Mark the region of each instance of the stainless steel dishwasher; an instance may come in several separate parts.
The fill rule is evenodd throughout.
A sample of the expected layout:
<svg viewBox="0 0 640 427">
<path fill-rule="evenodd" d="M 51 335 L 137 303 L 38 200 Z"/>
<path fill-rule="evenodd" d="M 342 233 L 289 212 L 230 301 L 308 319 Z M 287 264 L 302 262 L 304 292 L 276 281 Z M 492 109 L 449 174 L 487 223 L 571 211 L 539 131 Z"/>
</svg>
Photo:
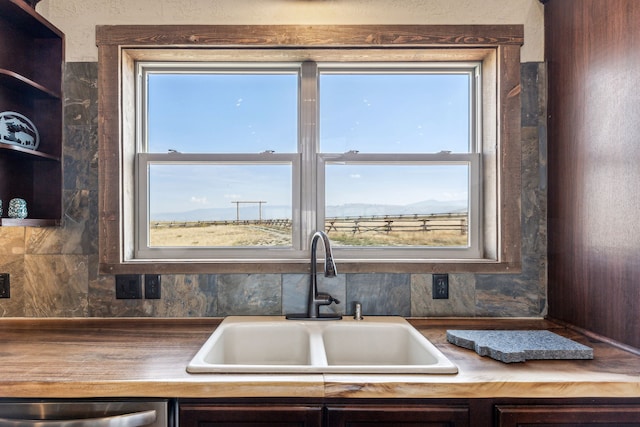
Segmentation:
<svg viewBox="0 0 640 427">
<path fill-rule="evenodd" d="M 0 426 L 5 427 L 147 427 L 174 427 L 172 402 L 166 399 L 148 400 L 54 400 L 0 400 Z"/>
</svg>

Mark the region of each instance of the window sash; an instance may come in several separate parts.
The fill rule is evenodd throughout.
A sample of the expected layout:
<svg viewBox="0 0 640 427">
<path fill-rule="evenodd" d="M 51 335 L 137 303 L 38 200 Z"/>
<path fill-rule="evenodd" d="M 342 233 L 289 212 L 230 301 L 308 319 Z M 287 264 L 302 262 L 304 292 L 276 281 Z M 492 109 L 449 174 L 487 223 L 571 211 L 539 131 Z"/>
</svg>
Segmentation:
<svg viewBox="0 0 640 427">
<path fill-rule="evenodd" d="M 469 133 L 468 137 L 469 145 L 468 152 L 474 153 L 481 152 L 481 137 L 482 133 L 480 120 L 482 109 L 481 97 L 482 65 L 480 61 L 432 62 L 422 62 L 391 61 L 387 62 L 370 62 L 365 65 L 351 62 L 319 62 L 317 74 L 318 87 L 322 75 L 356 74 L 361 75 L 435 75 L 450 74 L 465 75 L 469 76 Z M 318 100 L 320 98 L 319 94 L 315 94 Z"/>
<path fill-rule="evenodd" d="M 137 152 L 149 152 L 148 130 L 149 126 L 147 109 L 149 101 L 148 84 L 149 75 L 158 74 L 182 74 L 219 75 L 232 74 L 241 75 L 256 74 L 265 75 L 284 74 L 297 75 L 299 80 L 301 67 L 299 62 L 284 63 L 280 62 L 267 62 L 263 63 L 253 62 L 163 62 L 139 61 L 136 65 L 136 73 L 138 77 L 136 99 L 137 97 L 136 119 L 137 125 Z"/>
<path fill-rule="evenodd" d="M 376 165 L 422 165 L 426 166 L 443 165 L 468 165 L 469 169 L 468 234 L 469 247 L 426 247 L 422 246 L 414 247 L 345 247 L 335 246 L 333 250 L 336 257 L 352 260 L 386 259 L 414 261 L 425 258 L 426 253 L 430 259 L 476 259 L 482 256 L 482 210 L 480 202 L 482 198 L 482 178 L 481 155 L 476 153 L 405 154 L 391 155 L 380 154 L 343 153 L 345 154 L 319 154 L 317 164 L 318 175 L 317 184 L 318 214 L 316 227 L 323 230 L 325 226 L 325 169 L 328 164 Z"/>
<path fill-rule="evenodd" d="M 259 154 L 222 154 L 200 153 L 137 153 L 136 158 L 136 186 L 135 190 L 136 208 L 135 220 L 136 232 L 134 237 L 135 255 L 135 260 L 155 260 L 159 259 L 178 260 L 213 260 L 228 261 L 233 259 L 254 260 L 263 259 L 278 260 L 296 258 L 302 258 L 303 242 L 301 237 L 300 214 L 299 208 L 301 191 L 298 177 L 300 173 L 300 156 L 296 154 L 263 153 Z M 230 165 L 228 164 L 251 165 L 290 165 L 292 177 L 292 247 L 288 248 L 278 247 L 217 247 L 173 246 L 153 247 L 149 245 L 150 208 L 149 203 L 149 171 L 151 165 Z"/>
</svg>

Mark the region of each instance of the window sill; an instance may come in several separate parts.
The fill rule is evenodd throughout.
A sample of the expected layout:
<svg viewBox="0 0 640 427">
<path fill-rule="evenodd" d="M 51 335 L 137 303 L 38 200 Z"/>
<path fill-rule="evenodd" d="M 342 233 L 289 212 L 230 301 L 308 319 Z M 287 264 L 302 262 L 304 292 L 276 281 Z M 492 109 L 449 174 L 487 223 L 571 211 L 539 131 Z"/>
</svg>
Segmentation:
<svg viewBox="0 0 640 427">
<path fill-rule="evenodd" d="M 100 264 L 100 272 L 106 274 L 253 274 L 286 274 L 309 273 L 309 260 L 269 260 L 267 261 L 209 262 L 194 261 L 166 262 L 140 261 L 112 264 Z M 520 261 L 508 262 L 501 262 L 493 260 L 435 260 L 419 261 L 415 260 L 363 261 L 341 261 L 336 259 L 339 273 L 406 273 L 410 274 L 449 273 L 497 274 L 504 273 L 514 274 L 520 273 L 522 267 Z"/>
</svg>

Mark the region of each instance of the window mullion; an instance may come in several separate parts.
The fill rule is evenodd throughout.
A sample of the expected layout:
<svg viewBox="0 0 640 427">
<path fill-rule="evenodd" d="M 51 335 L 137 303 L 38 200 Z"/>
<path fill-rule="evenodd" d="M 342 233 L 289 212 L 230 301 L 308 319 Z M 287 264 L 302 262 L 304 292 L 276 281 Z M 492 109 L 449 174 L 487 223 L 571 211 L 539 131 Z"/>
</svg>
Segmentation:
<svg viewBox="0 0 640 427">
<path fill-rule="evenodd" d="M 323 183 L 317 183 L 316 154 L 319 150 L 318 129 L 317 123 L 318 119 L 318 68 L 316 63 L 312 61 L 306 61 L 301 65 L 299 109 L 300 133 L 299 149 L 302 158 L 301 179 L 301 195 L 300 202 L 301 214 L 300 248 L 305 249 L 305 243 L 316 227 L 317 219 L 317 210 L 320 206 L 315 197 L 317 186 Z"/>
</svg>

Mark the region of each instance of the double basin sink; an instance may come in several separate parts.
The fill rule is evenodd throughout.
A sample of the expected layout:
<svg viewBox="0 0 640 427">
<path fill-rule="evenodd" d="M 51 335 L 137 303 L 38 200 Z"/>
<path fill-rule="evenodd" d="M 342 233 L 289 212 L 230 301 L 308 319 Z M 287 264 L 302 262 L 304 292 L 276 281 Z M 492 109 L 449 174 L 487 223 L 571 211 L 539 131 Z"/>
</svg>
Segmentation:
<svg viewBox="0 0 640 427">
<path fill-rule="evenodd" d="M 455 374 L 459 370 L 434 345 L 403 318 L 384 316 L 369 316 L 360 321 L 349 318 L 332 321 L 287 320 L 277 316 L 232 316 L 224 319 L 188 364 L 187 371 L 191 373 L 320 373 Z"/>
</svg>

